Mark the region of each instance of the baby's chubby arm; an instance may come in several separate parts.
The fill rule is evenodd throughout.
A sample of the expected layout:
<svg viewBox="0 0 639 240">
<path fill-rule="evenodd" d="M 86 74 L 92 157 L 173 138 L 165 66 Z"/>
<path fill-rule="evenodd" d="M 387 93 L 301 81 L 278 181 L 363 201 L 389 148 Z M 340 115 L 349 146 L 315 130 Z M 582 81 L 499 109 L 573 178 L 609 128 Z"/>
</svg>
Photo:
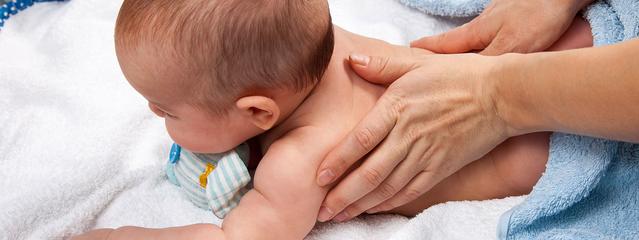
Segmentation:
<svg viewBox="0 0 639 240">
<path fill-rule="evenodd" d="M 303 239 L 315 225 L 320 206 L 328 190 L 317 185 L 315 179 L 315 172 L 328 148 L 322 145 L 319 135 L 298 130 L 298 132 L 289 134 L 271 145 L 255 174 L 254 189 L 244 196 L 239 206 L 230 213 L 223 223 L 223 230 L 230 239 Z"/>
<path fill-rule="evenodd" d="M 258 167 L 254 180 L 254 189 L 245 194 L 240 203 L 225 219 L 221 228 L 210 224 L 199 224 L 180 227 L 160 229 L 150 229 L 134 227 L 125 227 L 114 230 L 106 234 L 102 232 L 100 236 L 108 236 L 108 240 L 117 239 L 262 239 L 303 239 L 315 225 L 318 211 L 328 189 L 317 186 L 315 182 L 315 171 L 328 148 L 320 143 L 321 139 L 316 135 L 311 135 L 311 131 L 296 130 L 272 144 Z M 83 235 L 75 239 L 96 239 Z"/>
<path fill-rule="evenodd" d="M 94 230 L 72 238 L 72 240 L 109 240 L 132 239 L 152 239 L 156 240 L 184 239 L 201 240 L 216 239 L 215 236 L 223 235 L 222 230 L 215 226 L 210 224 L 196 224 L 187 226 L 157 229 L 154 229 L 128 226 L 115 229 L 102 229 Z"/>
</svg>

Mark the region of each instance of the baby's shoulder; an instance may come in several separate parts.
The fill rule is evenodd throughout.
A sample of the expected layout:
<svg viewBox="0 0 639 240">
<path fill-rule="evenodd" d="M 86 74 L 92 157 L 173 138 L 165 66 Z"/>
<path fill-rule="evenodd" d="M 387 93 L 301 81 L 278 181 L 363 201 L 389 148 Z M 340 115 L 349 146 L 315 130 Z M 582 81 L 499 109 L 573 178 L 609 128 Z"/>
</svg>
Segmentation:
<svg viewBox="0 0 639 240">
<path fill-rule="evenodd" d="M 313 174 L 321 162 L 323 158 L 334 144 L 332 139 L 321 131 L 321 129 L 310 127 L 295 129 L 295 130 L 283 135 L 272 143 L 266 151 L 257 169 L 256 175 L 256 179 L 261 175 L 281 174 L 286 172 L 292 175 L 298 175 Z"/>
<path fill-rule="evenodd" d="M 320 135 L 315 134 L 315 130 L 307 129 L 295 132 L 291 132 L 274 141 L 269 147 L 257 168 L 254 178 L 254 188 L 263 194 L 273 197 L 280 194 L 294 192 L 306 192 L 317 187 L 314 180 L 319 165 L 328 151 L 328 147 Z"/>
<path fill-rule="evenodd" d="M 314 126 L 306 126 L 291 131 L 283 135 L 272 143 L 266 152 L 273 150 L 288 152 L 292 151 L 302 155 L 324 154 L 328 152 L 330 147 L 335 145 L 338 140 L 330 130 Z"/>
</svg>

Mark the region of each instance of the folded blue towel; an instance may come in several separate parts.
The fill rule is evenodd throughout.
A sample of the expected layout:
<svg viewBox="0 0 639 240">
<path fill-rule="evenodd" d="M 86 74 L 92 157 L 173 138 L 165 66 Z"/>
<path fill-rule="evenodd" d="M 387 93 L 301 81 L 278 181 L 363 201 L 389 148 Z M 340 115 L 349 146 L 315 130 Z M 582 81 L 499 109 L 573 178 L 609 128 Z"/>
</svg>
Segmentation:
<svg viewBox="0 0 639 240">
<path fill-rule="evenodd" d="M 556 133 L 551 138 L 549 159 L 546 171 L 525 201 L 503 215 L 499 224 L 498 235 L 500 239 L 639 239 L 639 145 L 566 134 Z M 593 2 L 582 14 L 591 23 L 595 46 L 611 44 L 637 37 L 639 33 L 639 0 L 609 0 Z M 483 0 L 399 0 L 410 6 L 433 15 L 461 17 L 478 15 L 490 1 Z"/>
</svg>

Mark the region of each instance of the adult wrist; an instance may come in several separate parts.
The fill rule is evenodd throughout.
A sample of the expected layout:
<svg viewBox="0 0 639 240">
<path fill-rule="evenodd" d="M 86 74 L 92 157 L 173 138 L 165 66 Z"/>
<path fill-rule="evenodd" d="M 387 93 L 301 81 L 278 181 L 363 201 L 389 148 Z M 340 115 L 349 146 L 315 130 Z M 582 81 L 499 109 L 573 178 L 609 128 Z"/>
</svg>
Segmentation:
<svg viewBox="0 0 639 240">
<path fill-rule="evenodd" d="M 493 91 L 492 97 L 496 115 L 505 127 L 508 137 L 517 136 L 538 131 L 541 120 L 537 119 L 540 114 L 536 109 L 533 99 L 536 99 L 531 83 L 534 79 L 531 78 L 529 71 L 534 68 L 530 59 L 530 55 L 508 53 L 494 58 L 492 70 L 490 72 L 488 78 L 491 79 Z"/>
</svg>

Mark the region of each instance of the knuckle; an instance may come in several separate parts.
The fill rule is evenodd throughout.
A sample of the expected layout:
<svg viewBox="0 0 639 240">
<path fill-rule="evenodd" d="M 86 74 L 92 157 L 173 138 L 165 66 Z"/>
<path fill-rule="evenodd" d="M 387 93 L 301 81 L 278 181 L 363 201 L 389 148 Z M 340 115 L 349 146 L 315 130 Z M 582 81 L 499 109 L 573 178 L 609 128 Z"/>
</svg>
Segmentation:
<svg viewBox="0 0 639 240">
<path fill-rule="evenodd" d="M 372 129 L 367 127 L 365 127 L 355 132 L 355 137 L 356 141 L 363 150 L 369 150 L 375 147 L 374 134 Z M 345 159 L 342 159 L 344 165 L 348 165 Z"/>
<path fill-rule="evenodd" d="M 405 136 L 397 137 L 397 139 L 393 139 L 395 142 L 395 146 L 392 148 L 388 150 L 388 153 L 387 160 L 393 162 L 398 162 L 405 161 L 407 156 L 409 152 L 413 151 L 412 147 L 414 142 L 411 138 L 407 137 L 405 132 L 400 130 L 397 130 Z"/>
<path fill-rule="evenodd" d="M 418 198 L 422 195 L 422 191 L 420 189 L 412 188 L 407 188 L 404 193 L 403 196 L 404 200 L 407 202 L 414 200 Z"/>
<path fill-rule="evenodd" d="M 391 197 L 398 192 L 398 189 L 394 186 L 391 184 L 387 182 L 384 182 L 378 187 L 377 192 L 378 196 L 382 199 L 387 199 Z"/>
<path fill-rule="evenodd" d="M 375 62 L 373 63 L 378 66 L 377 70 L 377 74 L 380 75 L 381 75 L 389 70 L 390 70 L 390 65 L 391 59 L 388 57 L 378 57 L 371 61 Z"/>
<path fill-rule="evenodd" d="M 418 166 L 425 169 L 426 167 L 427 166 L 432 165 L 431 160 L 431 156 L 426 155 L 426 152 L 422 157 L 418 159 L 417 166 Z"/>
<path fill-rule="evenodd" d="M 406 95 L 407 95 L 401 87 L 398 87 L 392 86 L 388 89 L 387 90 L 386 99 L 388 103 L 389 107 L 388 109 L 390 110 L 393 116 L 398 116 L 406 110 Z"/>
<path fill-rule="evenodd" d="M 378 186 L 382 183 L 383 179 L 383 177 L 381 173 L 377 170 L 373 168 L 366 168 L 368 169 L 363 169 L 360 174 L 363 179 L 364 179 L 366 184 L 372 189 Z"/>
<path fill-rule="evenodd" d="M 417 127 L 413 126 L 412 126 L 408 128 L 406 134 L 405 132 L 405 137 L 406 137 L 408 142 L 413 142 L 421 136 L 422 132 L 422 130 Z"/>
</svg>

